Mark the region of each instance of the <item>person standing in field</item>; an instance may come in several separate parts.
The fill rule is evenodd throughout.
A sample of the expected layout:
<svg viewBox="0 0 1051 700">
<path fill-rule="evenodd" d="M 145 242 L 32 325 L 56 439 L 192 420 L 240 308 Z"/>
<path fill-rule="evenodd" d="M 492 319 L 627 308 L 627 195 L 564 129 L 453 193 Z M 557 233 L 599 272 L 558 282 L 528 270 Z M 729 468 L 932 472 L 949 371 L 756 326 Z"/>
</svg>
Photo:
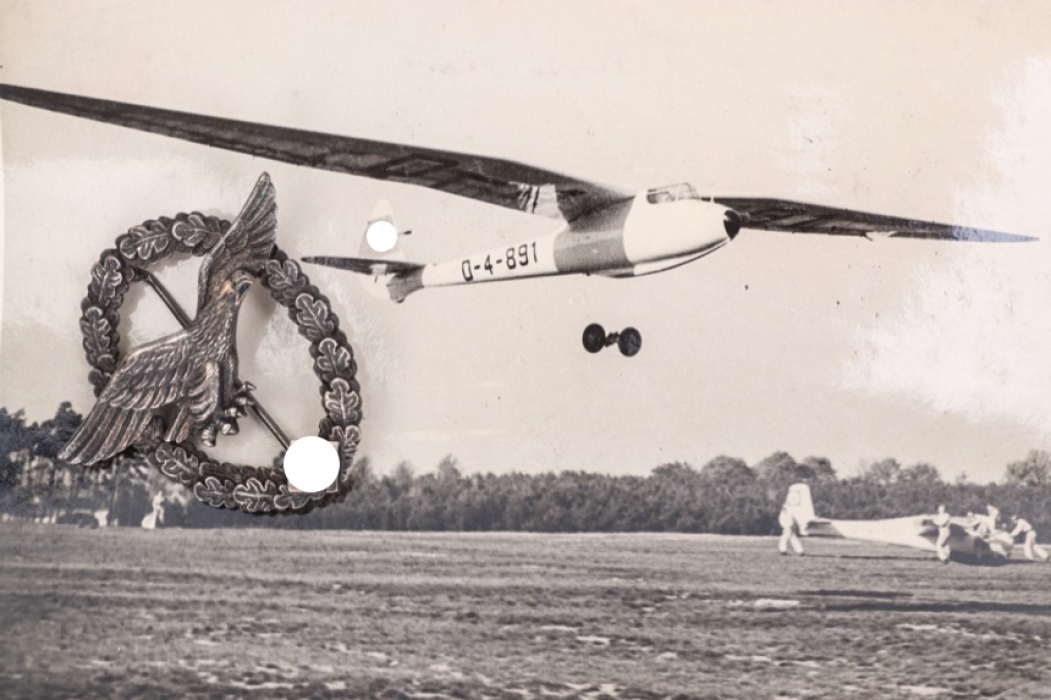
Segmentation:
<svg viewBox="0 0 1051 700">
<path fill-rule="evenodd" d="M 787 555 L 790 544 L 794 552 L 801 556 L 805 553 L 799 535 L 801 530 L 801 526 L 794 514 L 787 501 L 779 513 L 779 523 L 783 529 L 779 544 L 779 551 L 781 555 Z"/>
<path fill-rule="evenodd" d="M 1012 538 L 1016 538 L 1020 535 L 1024 535 L 1024 553 L 1027 558 L 1034 561 L 1037 560 L 1047 562 L 1051 557 L 1045 549 L 1036 543 L 1037 536 L 1035 530 L 1029 522 L 1020 516 L 1015 516 L 1011 521 L 1014 526 L 1010 534 Z"/>
<path fill-rule="evenodd" d="M 975 513 L 968 513 L 969 527 L 973 535 L 982 539 L 986 539 L 991 535 L 992 530 L 988 516 Z"/>
<path fill-rule="evenodd" d="M 991 504 L 987 506 L 987 521 L 990 534 L 994 532 L 998 529 L 1000 524 L 999 522 L 1000 510 Z"/>
<path fill-rule="evenodd" d="M 943 504 L 938 506 L 938 511 L 933 520 L 938 529 L 938 536 L 935 544 L 937 557 L 943 563 L 948 564 L 950 560 L 950 556 L 951 552 L 948 543 L 951 531 L 951 517 Z"/>
<path fill-rule="evenodd" d="M 141 523 L 142 529 L 147 529 L 151 530 L 162 524 L 163 520 L 164 500 L 164 495 L 161 493 L 156 493 L 152 500 L 152 511 L 144 517 Z"/>
</svg>

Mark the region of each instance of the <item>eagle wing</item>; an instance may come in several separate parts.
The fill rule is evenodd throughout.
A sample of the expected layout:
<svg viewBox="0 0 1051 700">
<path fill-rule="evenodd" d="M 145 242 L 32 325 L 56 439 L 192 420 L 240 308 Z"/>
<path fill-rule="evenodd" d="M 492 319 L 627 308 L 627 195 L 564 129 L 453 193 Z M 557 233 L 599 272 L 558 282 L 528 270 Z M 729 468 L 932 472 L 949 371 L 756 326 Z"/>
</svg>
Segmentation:
<svg viewBox="0 0 1051 700">
<path fill-rule="evenodd" d="M 180 399 L 201 382 L 200 375 L 205 369 L 200 362 L 195 361 L 195 347 L 186 331 L 181 331 L 135 349 L 120 364 L 90 413 L 59 454 L 59 458 L 64 462 L 91 464 L 110 457 L 131 445 L 148 426 L 155 410 Z"/>
<path fill-rule="evenodd" d="M 268 175 L 264 173 L 259 179 L 242 210 L 228 230 L 204 259 L 200 267 L 198 285 L 198 313 L 218 296 L 221 285 L 238 269 L 243 269 L 258 275 L 269 258 L 276 241 L 276 193 Z"/>
<path fill-rule="evenodd" d="M 198 424 L 203 422 L 218 409 L 220 382 L 220 372 L 217 362 L 205 362 L 189 379 L 183 401 L 165 437 L 168 442 L 182 442 L 188 438 L 192 429 Z"/>
</svg>

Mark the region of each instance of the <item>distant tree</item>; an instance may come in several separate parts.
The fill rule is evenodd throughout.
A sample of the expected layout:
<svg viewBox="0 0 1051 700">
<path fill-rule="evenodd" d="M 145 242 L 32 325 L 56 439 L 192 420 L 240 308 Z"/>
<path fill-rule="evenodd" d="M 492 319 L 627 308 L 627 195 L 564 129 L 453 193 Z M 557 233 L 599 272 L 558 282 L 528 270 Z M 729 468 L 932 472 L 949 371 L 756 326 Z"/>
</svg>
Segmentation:
<svg viewBox="0 0 1051 700">
<path fill-rule="evenodd" d="M 356 461 L 352 467 L 352 474 L 354 478 L 354 483 L 359 485 L 372 482 L 376 480 L 376 475 L 371 463 L 371 459 L 367 456 L 363 456 Z"/>
<path fill-rule="evenodd" d="M 672 462 L 657 467 L 653 471 L 644 491 L 647 500 L 651 505 L 649 509 L 649 521 L 644 529 L 663 531 L 696 532 L 706 530 L 705 517 L 710 511 L 704 495 L 704 478 L 690 465 L 683 462 Z"/>
<path fill-rule="evenodd" d="M 754 466 L 754 470 L 759 478 L 768 482 L 773 482 L 794 477 L 796 471 L 799 466 L 793 458 L 786 452 L 780 451 L 772 454 L 762 460 Z"/>
<path fill-rule="evenodd" d="M 711 480 L 720 480 L 736 478 L 751 481 L 755 479 L 755 472 L 741 459 L 724 455 L 720 455 L 713 458 L 701 468 L 700 473 L 703 478 Z"/>
<path fill-rule="evenodd" d="M 110 484 L 109 505 L 108 509 L 110 524 L 116 524 L 127 527 L 138 527 L 144 517 L 151 509 L 151 498 L 147 484 L 151 468 L 142 456 L 133 451 L 129 454 L 120 455 L 114 458 Z"/>
<path fill-rule="evenodd" d="M 395 468 L 391 476 L 384 478 L 383 482 L 386 487 L 390 504 L 385 517 L 388 529 L 404 530 L 409 528 L 409 522 L 414 510 L 419 509 L 414 500 L 418 502 L 419 486 L 416 482 L 412 465 L 407 461 L 402 460 Z"/>
<path fill-rule="evenodd" d="M 657 467 L 652 470 L 652 474 L 655 478 L 667 480 L 688 480 L 698 475 L 692 466 L 686 463 L 675 461 L 677 462 L 666 463 Z"/>
<path fill-rule="evenodd" d="M 767 534 L 771 526 L 771 507 L 767 493 L 767 486 L 760 481 L 755 470 L 747 466 L 743 460 L 722 455 L 708 462 L 701 470 L 701 477 L 705 485 L 702 501 L 706 509 L 703 531 L 732 534 Z"/>
<path fill-rule="evenodd" d="M 914 485 L 934 485 L 943 483 L 938 469 L 934 466 L 927 463 L 918 463 L 899 471 L 898 481 L 904 483 Z"/>
<path fill-rule="evenodd" d="M 1031 450 L 1025 460 L 1011 463 L 1007 466 L 1005 476 L 1007 483 L 1029 486 L 1051 486 L 1051 454 L 1042 450 Z"/>
<path fill-rule="evenodd" d="M 807 465 L 797 463 L 787 452 L 776 452 L 759 462 L 755 467 L 755 471 L 759 479 L 766 485 L 768 498 L 779 503 L 786 495 L 790 486 L 795 483 L 812 481 L 815 475 L 812 469 Z"/>
<path fill-rule="evenodd" d="M 731 494 L 740 489 L 754 485 L 756 478 L 756 473 L 742 459 L 721 455 L 714 458 L 702 467 L 700 474 L 701 478 L 707 482 L 723 489 L 726 493 Z"/>
<path fill-rule="evenodd" d="M 23 471 L 25 464 L 24 455 L 19 455 L 26 447 L 26 432 L 25 419 L 23 411 L 18 411 L 13 414 L 9 413 L 5 408 L 0 408 L 0 498 L 6 492 L 15 488 L 23 479 Z"/>
<path fill-rule="evenodd" d="M 35 455 L 57 461 L 58 454 L 82 422 L 83 418 L 80 414 L 73 410 L 70 402 L 66 401 L 61 403 L 54 417 L 41 424 L 37 440 L 33 447 Z"/>
<path fill-rule="evenodd" d="M 414 477 L 414 469 L 410 462 L 403 460 L 397 464 L 391 478 L 394 483 L 398 486 L 407 489 L 411 487 Z"/>
<path fill-rule="evenodd" d="M 6 408 L 0 407 L 0 458 L 7 458 L 11 452 L 16 452 L 24 447 L 26 428 L 24 411 L 20 410 L 11 415 Z"/>
<path fill-rule="evenodd" d="M 885 459 L 872 463 L 862 470 L 862 478 L 879 486 L 888 486 L 897 482 L 901 475 L 902 468 L 899 462 L 893 458 L 885 458 Z"/>
<path fill-rule="evenodd" d="M 455 482 L 461 478 L 461 474 L 458 461 L 453 455 L 449 454 L 442 458 L 437 468 L 437 475 L 440 481 L 447 482 Z"/>
<path fill-rule="evenodd" d="M 929 463 L 917 463 L 917 464 L 901 469 L 896 482 L 887 489 L 888 507 L 892 509 L 894 515 L 906 515 L 934 512 L 939 504 L 948 504 L 951 495 L 949 487 L 943 481 L 937 468 Z"/>
<path fill-rule="evenodd" d="M 813 482 L 822 484 L 835 482 L 838 478 L 829 458 L 823 457 L 811 456 L 803 460 L 800 464 L 811 472 Z"/>
</svg>

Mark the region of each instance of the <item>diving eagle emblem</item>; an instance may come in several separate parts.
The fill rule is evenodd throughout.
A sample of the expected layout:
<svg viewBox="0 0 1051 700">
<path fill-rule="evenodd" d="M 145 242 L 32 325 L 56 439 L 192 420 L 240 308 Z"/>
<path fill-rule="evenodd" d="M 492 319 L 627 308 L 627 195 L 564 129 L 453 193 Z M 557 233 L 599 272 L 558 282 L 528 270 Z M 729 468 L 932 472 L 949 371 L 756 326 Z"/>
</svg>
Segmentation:
<svg viewBox="0 0 1051 700">
<path fill-rule="evenodd" d="M 164 436 L 168 442 L 182 442 L 197 432 L 205 444 L 212 446 L 218 433 L 237 434 L 237 417 L 245 415 L 245 407 L 253 403 L 250 392 L 254 387 L 239 380 L 235 342 L 238 312 L 243 299 L 271 256 L 276 240 L 276 193 L 268 175 L 263 173 L 237 218 L 205 257 L 198 274 L 198 304 L 195 319 L 182 330 L 135 348 L 120 362 L 90 413 L 59 454 L 59 459 L 69 463 L 92 464 L 109 458 L 135 443 L 147 431 L 157 410 L 174 405 L 174 416 Z"/>
</svg>

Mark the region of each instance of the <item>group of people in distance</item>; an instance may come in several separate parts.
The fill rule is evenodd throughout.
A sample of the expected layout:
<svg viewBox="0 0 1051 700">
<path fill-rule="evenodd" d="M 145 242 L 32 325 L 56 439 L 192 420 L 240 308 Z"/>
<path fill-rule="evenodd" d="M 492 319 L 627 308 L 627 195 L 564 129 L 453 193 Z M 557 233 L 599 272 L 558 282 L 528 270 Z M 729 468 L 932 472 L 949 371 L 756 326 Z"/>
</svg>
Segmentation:
<svg viewBox="0 0 1051 700">
<path fill-rule="evenodd" d="M 1042 546 L 1038 545 L 1036 531 L 1030 523 L 1019 515 L 1014 515 L 1006 519 L 1007 528 L 1011 530 L 1004 529 L 1014 543 L 1023 536 L 1023 553 L 1029 560 L 1046 562 L 1051 560 L 1051 556 Z M 987 539 L 1000 528 L 1000 511 L 994 505 L 988 505 L 986 515 L 968 513 L 969 528 L 974 535 L 983 539 Z M 940 505 L 934 523 L 939 528 L 936 549 L 939 560 L 948 563 L 950 554 L 948 545 L 951 519 L 944 505 Z"/>
<path fill-rule="evenodd" d="M 1048 562 L 1051 557 L 1044 547 L 1037 544 L 1037 537 L 1036 532 L 1032 525 L 1026 520 L 1020 516 L 1014 516 L 1011 520 L 1014 525 L 1010 533 L 1011 537 L 1017 540 L 1018 537 L 1024 535 L 1024 555 L 1031 560 L 1037 560 Z"/>
<path fill-rule="evenodd" d="M 1037 544 L 1037 534 L 1032 525 L 1020 515 L 1014 515 L 1006 519 L 1006 528 L 1000 529 L 1000 511 L 994 506 L 988 504 L 986 514 L 968 513 L 966 526 L 974 536 L 987 541 L 998 532 L 1005 532 L 1012 542 L 1017 542 L 1019 538 L 1023 538 L 1023 553 L 1029 560 L 1046 562 L 1051 561 L 1051 556 L 1045 548 Z M 779 523 L 782 528 L 782 534 L 779 543 L 779 552 L 783 555 L 787 554 L 790 547 L 797 555 L 803 555 L 805 551 L 799 536 L 806 536 L 807 523 L 800 522 L 786 501 L 779 516 Z M 951 552 L 949 542 L 951 535 L 952 518 L 944 505 L 940 505 L 932 523 L 938 528 L 935 548 L 938 560 L 949 564 Z"/>
</svg>

